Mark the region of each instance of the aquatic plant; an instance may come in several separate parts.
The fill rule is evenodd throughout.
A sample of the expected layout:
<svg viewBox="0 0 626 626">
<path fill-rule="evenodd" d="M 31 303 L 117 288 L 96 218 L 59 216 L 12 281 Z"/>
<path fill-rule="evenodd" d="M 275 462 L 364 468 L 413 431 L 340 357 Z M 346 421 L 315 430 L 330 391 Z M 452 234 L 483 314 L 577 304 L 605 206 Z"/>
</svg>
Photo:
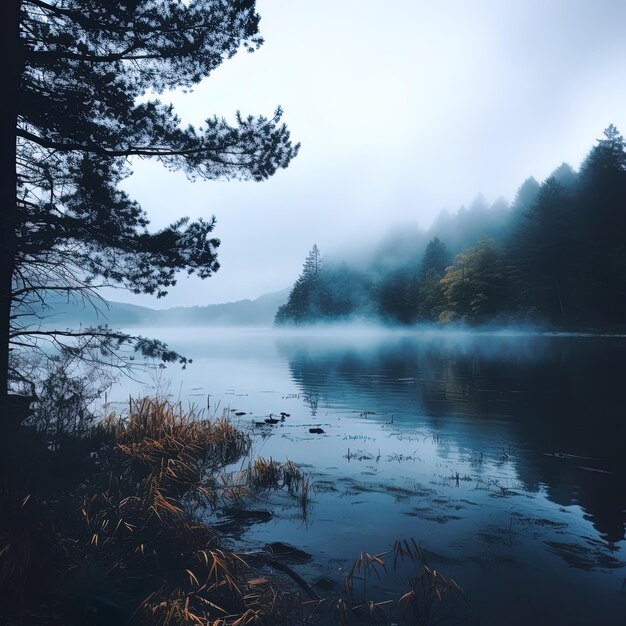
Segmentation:
<svg viewBox="0 0 626 626">
<path fill-rule="evenodd" d="M 352 565 L 345 579 L 345 598 L 339 598 L 334 604 L 336 615 L 342 625 L 359 624 L 364 622 L 385 624 L 394 623 L 410 624 L 416 626 L 427 626 L 434 623 L 446 623 L 446 619 L 454 617 L 455 602 L 460 599 L 467 607 L 467 602 L 462 589 L 454 580 L 445 576 L 427 564 L 425 553 L 415 539 L 395 541 L 391 550 L 373 555 L 363 551 Z M 399 565 L 404 561 L 417 564 L 420 568 L 409 578 L 408 589 L 394 599 L 379 601 L 367 598 L 367 581 L 374 575 L 378 581 L 382 583 L 382 577 L 398 569 Z M 355 581 L 361 581 L 362 600 L 358 601 L 355 597 Z M 389 570 L 383 557 L 393 557 Z"/>
</svg>

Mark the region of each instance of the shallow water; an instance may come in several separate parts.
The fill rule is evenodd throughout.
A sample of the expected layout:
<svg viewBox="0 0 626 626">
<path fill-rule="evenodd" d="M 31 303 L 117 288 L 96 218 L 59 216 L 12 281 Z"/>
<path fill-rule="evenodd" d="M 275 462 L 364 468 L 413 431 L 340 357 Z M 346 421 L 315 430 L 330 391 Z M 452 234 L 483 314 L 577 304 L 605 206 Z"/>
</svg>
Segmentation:
<svg viewBox="0 0 626 626">
<path fill-rule="evenodd" d="M 185 371 L 170 366 L 146 386 L 124 383 L 124 393 L 153 393 L 155 386 L 179 399 L 208 408 L 209 415 L 241 411 L 240 424 L 255 433 L 254 453 L 279 460 L 291 459 L 305 467 L 313 482 L 313 500 L 304 522 L 296 503 L 278 497 L 272 506 L 273 520 L 252 526 L 240 539 L 245 542 L 287 541 L 313 554 L 315 560 L 298 570 L 312 579 L 323 575 L 338 581 L 361 550 L 373 553 L 388 550 L 395 539 L 415 538 L 427 552 L 429 563 L 457 581 L 470 597 L 472 616 L 482 624 L 626 624 L 626 338 L 540 335 L 530 333 L 392 332 L 373 329 L 337 328 L 323 332 L 283 332 L 267 329 L 145 330 L 142 334 L 158 337 L 195 360 Z M 284 411 L 291 415 L 275 426 L 253 427 L 252 423 Z M 401 579 L 379 582 L 378 593 L 397 591 Z M 311 426 L 321 427 L 325 434 L 309 434 Z"/>
</svg>

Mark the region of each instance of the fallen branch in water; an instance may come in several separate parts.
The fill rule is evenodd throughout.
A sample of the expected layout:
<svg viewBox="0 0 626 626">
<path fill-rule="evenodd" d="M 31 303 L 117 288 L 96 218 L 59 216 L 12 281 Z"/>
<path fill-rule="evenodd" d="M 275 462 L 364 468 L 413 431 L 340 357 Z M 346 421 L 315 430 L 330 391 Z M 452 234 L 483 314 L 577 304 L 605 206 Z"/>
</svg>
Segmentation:
<svg viewBox="0 0 626 626">
<path fill-rule="evenodd" d="M 289 576 L 314 600 L 318 601 L 322 599 L 313 588 L 309 584 L 306 580 L 286 564 L 277 560 L 270 552 L 262 551 L 256 551 L 252 552 L 239 553 L 248 559 L 256 559 L 262 561 L 266 564 L 285 573 Z"/>
</svg>

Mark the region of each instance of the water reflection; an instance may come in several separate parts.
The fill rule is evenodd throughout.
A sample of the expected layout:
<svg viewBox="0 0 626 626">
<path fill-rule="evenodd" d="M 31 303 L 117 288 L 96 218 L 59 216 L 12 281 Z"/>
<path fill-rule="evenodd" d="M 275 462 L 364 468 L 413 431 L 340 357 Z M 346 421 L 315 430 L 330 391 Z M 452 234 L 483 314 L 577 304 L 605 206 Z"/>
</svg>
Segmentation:
<svg viewBox="0 0 626 626">
<path fill-rule="evenodd" d="M 303 337 L 279 338 L 278 351 L 288 360 L 291 377 L 309 401 L 313 416 L 321 405 L 392 414 L 395 423 L 407 428 L 426 425 L 446 435 L 460 452 L 474 458 L 487 451 L 514 449 L 512 460 L 519 481 L 527 491 L 543 490 L 551 501 L 561 506 L 580 505 L 602 538 L 613 543 L 624 540 L 626 524 L 626 460 L 624 454 L 626 427 L 624 400 L 626 385 L 626 339 L 563 336 L 462 335 L 388 336 L 356 345 L 351 338 L 335 335 L 314 341 Z"/>
</svg>

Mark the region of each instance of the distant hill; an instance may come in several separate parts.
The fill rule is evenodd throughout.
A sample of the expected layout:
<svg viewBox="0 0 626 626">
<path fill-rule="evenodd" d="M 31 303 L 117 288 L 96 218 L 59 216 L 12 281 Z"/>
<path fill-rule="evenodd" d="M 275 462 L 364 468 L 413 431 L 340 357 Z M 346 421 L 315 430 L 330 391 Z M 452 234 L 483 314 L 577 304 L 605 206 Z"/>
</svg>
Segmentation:
<svg viewBox="0 0 626 626">
<path fill-rule="evenodd" d="M 159 310 L 120 302 L 110 301 L 107 305 L 100 303 L 97 308 L 81 301 L 59 299 L 49 300 L 46 305 L 38 309 L 38 314 L 44 325 L 67 326 L 107 324 L 114 327 L 145 326 L 184 326 L 227 325 L 242 326 L 271 325 L 278 308 L 287 301 L 290 289 L 266 294 L 254 300 L 247 299 L 228 303 L 203 306 L 177 307 Z"/>
</svg>

